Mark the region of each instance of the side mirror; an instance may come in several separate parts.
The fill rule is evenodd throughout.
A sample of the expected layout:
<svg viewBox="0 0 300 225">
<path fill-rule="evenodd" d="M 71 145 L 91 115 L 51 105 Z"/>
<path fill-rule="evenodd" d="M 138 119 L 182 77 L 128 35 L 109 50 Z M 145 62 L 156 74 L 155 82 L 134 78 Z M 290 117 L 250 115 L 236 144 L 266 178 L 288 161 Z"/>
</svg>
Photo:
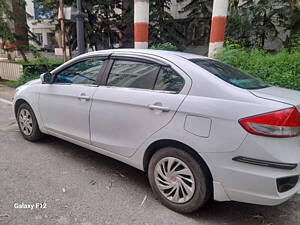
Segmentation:
<svg viewBox="0 0 300 225">
<path fill-rule="evenodd" d="M 51 84 L 52 82 L 52 74 L 49 72 L 47 72 L 42 74 L 41 73 L 40 78 L 43 84 Z"/>
</svg>

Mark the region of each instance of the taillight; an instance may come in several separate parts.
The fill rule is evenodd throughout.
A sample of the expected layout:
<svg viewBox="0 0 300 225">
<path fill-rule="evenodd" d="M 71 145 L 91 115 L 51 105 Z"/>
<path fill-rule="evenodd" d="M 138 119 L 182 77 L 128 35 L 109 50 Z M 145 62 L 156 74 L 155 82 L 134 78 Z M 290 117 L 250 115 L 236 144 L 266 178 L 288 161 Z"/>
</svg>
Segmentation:
<svg viewBox="0 0 300 225">
<path fill-rule="evenodd" d="M 239 122 L 243 128 L 247 131 L 252 134 L 264 136 L 275 137 L 289 137 L 298 136 L 300 133 L 300 115 L 297 109 L 295 107 L 273 112 L 267 113 L 245 118 L 239 120 Z"/>
</svg>

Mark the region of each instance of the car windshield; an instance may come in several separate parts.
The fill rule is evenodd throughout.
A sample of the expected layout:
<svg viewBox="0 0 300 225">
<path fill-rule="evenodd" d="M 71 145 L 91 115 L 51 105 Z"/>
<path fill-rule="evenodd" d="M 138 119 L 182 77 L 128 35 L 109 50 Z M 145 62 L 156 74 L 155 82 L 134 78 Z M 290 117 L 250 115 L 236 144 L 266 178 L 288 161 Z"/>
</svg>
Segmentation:
<svg viewBox="0 0 300 225">
<path fill-rule="evenodd" d="M 259 89 L 268 87 L 268 85 L 256 78 L 237 69 L 220 62 L 215 60 L 209 59 L 191 59 L 190 61 L 194 62 L 196 64 L 202 68 L 206 70 L 230 84 L 245 89 Z"/>
</svg>

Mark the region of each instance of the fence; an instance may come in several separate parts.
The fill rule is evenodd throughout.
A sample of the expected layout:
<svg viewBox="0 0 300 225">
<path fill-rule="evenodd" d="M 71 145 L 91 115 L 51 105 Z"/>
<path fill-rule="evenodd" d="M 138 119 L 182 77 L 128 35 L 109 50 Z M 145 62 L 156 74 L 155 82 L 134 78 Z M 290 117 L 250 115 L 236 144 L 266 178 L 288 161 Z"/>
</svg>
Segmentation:
<svg viewBox="0 0 300 225">
<path fill-rule="evenodd" d="M 1 79 L 10 80 L 16 81 L 17 80 L 20 78 L 23 72 L 23 68 L 21 64 L 18 64 L 5 61 L 0 61 L 0 77 Z"/>
</svg>

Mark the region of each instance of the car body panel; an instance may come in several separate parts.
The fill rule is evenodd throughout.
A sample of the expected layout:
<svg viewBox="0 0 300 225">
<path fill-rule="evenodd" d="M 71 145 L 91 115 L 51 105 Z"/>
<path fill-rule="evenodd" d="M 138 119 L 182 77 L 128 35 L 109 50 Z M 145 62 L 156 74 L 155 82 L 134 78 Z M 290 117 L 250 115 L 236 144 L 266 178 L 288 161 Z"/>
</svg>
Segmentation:
<svg viewBox="0 0 300 225">
<path fill-rule="evenodd" d="M 39 99 L 39 92 L 41 88 L 41 81 L 40 79 L 36 79 L 28 82 L 24 85 L 21 86 L 16 89 L 15 95 L 13 99 L 13 103 L 12 106 L 16 116 L 17 111 L 15 107 L 17 101 L 20 100 L 25 101 L 30 105 L 36 116 L 40 129 L 45 132 L 45 130 L 43 126 L 43 122 L 40 114 L 38 105 Z"/>
<path fill-rule="evenodd" d="M 142 143 L 152 134 L 156 132 L 168 124 L 174 115 L 185 96 L 181 94 L 167 94 L 160 92 L 135 89 L 112 87 L 99 87 L 94 96 L 90 117 L 91 125 L 91 143 L 96 146 L 100 147 L 121 155 L 128 157 L 133 154 Z M 161 110 L 152 110 L 148 107 L 151 105 L 159 105 L 168 108 L 169 111 L 165 112 Z"/>
<path fill-rule="evenodd" d="M 191 88 L 192 83 L 190 78 L 175 65 L 169 63 L 165 60 L 154 58 L 151 62 L 169 66 L 179 74 L 185 81 L 184 87 L 178 94 L 174 94 L 164 91 L 151 90 L 132 88 L 105 86 L 100 85 L 97 89 L 93 98 L 93 102 L 90 115 L 91 131 L 91 143 L 95 146 L 99 147 L 123 156 L 130 157 L 146 139 L 154 133 L 161 129 L 169 123 Z M 119 54 L 112 54 L 112 57 L 125 60 L 129 58 L 128 54 L 117 53 Z M 144 56 L 136 55 L 130 59 L 143 60 L 150 60 L 149 56 Z M 151 105 L 166 107 L 169 111 L 156 110 L 150 109 Z"/>
<path fill-rule="evenodd" d="M 232 200 L 257 204 L 272 205 L 280 204 L 290 198 L 299 191 L 299 183 L 289 191 L 282 193 L 277 192 L 276 179 L 300 174 L 300 137 L 286 138 L 275 138 L 258 136 L 250 134 L 238 123 L 239 119 L 251 116 L 283 109 L 295 106 L 300 110 L 300 92 L 273 87 L 264 88 L 252 91 L 236 87 L 224 81 L 188 60 L 196 58 L 206 58 L 201 56 L 186 53 L 150 50 L 119 49 L 94 52 L 85 54 L 74 59 L 51 72 L 55 73 L 79 60 L 94 57 L 109 57 L 113 55 L 147 59 L 169 65 L 184 77 L 186 84 L 184 89 L 178 94 L 173 94 L 147 90 L 124 88 L 106 87 L 105 83 L 101 83 L 87 91 L 92 100 L 83 103 L 75 97 L 88 87 L 80 87 L 76 91 L 56 90 L 52 93 L 60 99 L 56 101 L 44 93 L 48 84 L 43 84 L 39 81 L 34 81 L 18 88 L 14 101 L 14 105 L 20 99 L 27 101 L 35 112 L 41 131 L 55 136 L 124 162 L 141 170 L 145 170 L 145 155 L 150 145 L 165 140 L 179 142 L 189 147 L 199 154 L 210 170 L 213 179 L 214 191 L 214 199 L 220 201 Z M 238 156 L 242 156 L 284 163 L 298 163 L 297 169 L 289 170 L 265 167 L 238 162 L 231 160 Z M 150 110 L 147 105 L 158 102 L 169 107 L 169 112 Z M 57 118 L 62 124 L 67 123 L 66 128 L 55 124 L 49 130 L 49 121 Z M 90 139 L 86 133 L 90 126 Z M 187 118 L 193 118 L 193 120 L 186 124 Z M 66 91 L 65 96 L 59 93 Z"/>
<path fill-rule="evenodd" d="M 43 84 L 43 88 L 40 89 L 39 104 L 39 110 L 42 116 L 42 120 L 44 121 L 44 128 L 53 132 L 60 133 L 65 135 L 82 141 L 90 144 L 90 135 L 89 114 L 92 102 L 92 98 L 94 94 L 97 89 L 97 86 L 87 85 L 78 85 L 50 84 Z M 85 96 L 91 99 L 80 99 L 80 96 Z"/>
<path fill-rule="evenodd" d="M 273 100 L 290 104 L 296 106 L 300 112 L 300 92 L 288 89 L 276 87 L 269 87 L 267 88 L 262 89 L 258 90 L 251 90 L 250 92 L 254 94 L 256 96 L 262 98 L 269 99 Z"/>
</svg>

